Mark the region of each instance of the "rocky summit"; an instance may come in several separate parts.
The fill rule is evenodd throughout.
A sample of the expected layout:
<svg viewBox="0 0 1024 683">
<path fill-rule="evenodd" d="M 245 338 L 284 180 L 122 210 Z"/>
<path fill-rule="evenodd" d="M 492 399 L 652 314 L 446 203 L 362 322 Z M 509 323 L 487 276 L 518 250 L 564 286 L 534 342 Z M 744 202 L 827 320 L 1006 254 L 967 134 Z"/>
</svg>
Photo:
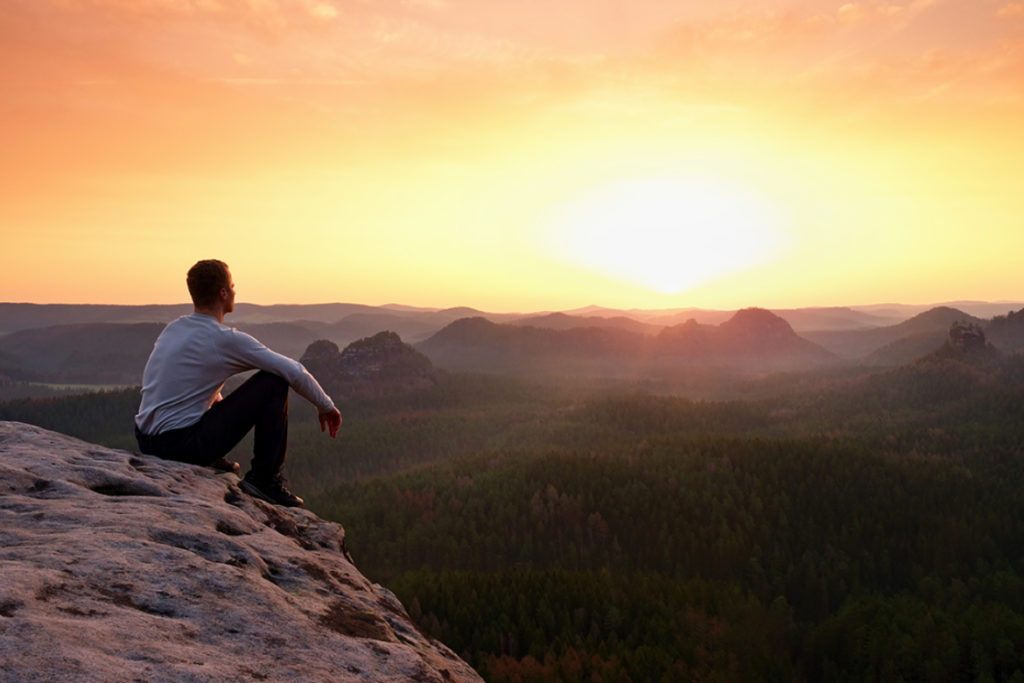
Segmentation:
<svg viewBox="0 0 1024 683">
<path fill-rule="evenodd" d="M 351 343 L 342 351 L 330 340 L 318 340 L 309 345 L 301 358 L 303 364 L 335 399 L 368 398 L 401 394 L 431 386 L 436 382 L 431 361 L 402 340 L 395 332 L 386 331 Z"/>
<path fill-rule="evenodd" d="M 283 509 L 242 494 L 235 475 L 101 447 L 28 425 L 0 421 L 0 681 L 480 681 L 478 674 L 446 647 L 419 632 L 394 594 L 364 578 L 346 554 L 343 528 L 302 509 Z"/>
</svg>

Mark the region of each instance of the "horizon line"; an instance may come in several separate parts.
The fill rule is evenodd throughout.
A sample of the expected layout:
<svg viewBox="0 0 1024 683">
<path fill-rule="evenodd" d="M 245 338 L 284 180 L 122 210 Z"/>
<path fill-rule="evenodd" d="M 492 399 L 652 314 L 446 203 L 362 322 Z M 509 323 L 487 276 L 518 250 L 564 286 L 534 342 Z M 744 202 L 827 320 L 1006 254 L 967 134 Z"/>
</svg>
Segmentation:
<svg viewBox="0 0 1024 683">
<path fill-rule="evenodd" d="M 350 301 L 338 301 L 303 303 L 280 302 L 268 304 L 244 301 L 238 302 L 236 306 L 249 306 L 263 308 L 290 307 L 356 306 L 381 309 L 401 309 L 414 311 L 439 312 L 461 309 L 468 309 L 482 313 L 506 315 L 534 315 L 558 313 L 581 313 L 591 309 L 625 313 L 634 312 L 657 313 L 672 313 L 690 311 L 719 312 L 733 312 L 751 308 L 760 308 L 771 311 L 788 311 L 826 309 L 858 309 L 888 307 L 929 308 L 960 305 L 968 305 L 1024 307 L 1024 300 L 1001 299 L 997 300 L 971 299 L 956 299 L 921 303 L 910 303 L 895 301 L 855 304 L 841 304 L 790 306 L 770 306 L 753 304 L 736 307 L 706 307 L 691 305 L 687 306 L 647 308 L 637 307 L 617 307 L 594 304 L 557 309 L 515 310 L 492 310 L 464 304 L 452 306 L 420 306 L 391 302 L 384 304 L 369 304 Z M 139 308 L 162 307 L 167 308 L 192 306 L 191 302 L 130 304 L 120 303 L 80 303 L 56 302 L 0 301 L 0 306 L 62 306 Z"/>
</svg>

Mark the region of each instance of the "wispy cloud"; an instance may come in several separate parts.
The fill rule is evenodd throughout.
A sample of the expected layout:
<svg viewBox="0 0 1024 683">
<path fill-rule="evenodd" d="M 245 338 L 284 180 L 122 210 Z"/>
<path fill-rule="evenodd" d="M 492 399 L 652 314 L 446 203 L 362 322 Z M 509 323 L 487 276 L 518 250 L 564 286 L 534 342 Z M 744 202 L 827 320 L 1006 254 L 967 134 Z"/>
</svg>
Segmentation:
<svg viewBox="0 0 1024 683">
<path fill-rule="evenodd" d="M 1024 3 L 1018 2 L 1013 2 L 1000 6 L 996 12 L 997 16 L 1005 18 L 1015 18 L 1024 17 Z"/>
<path fill-rule="evenodd" d="M 50 7 L 58 11 L 72 13 L 79 21 L 104 20 L 111 29 L 131 20 L 170 20 L 198 22 L 212 20 L 228 25 L 235 24 L 246 25 L 263 30 L 279 31 L 311 25 L 334 22 L 342 15 L 338 5 L 330 0 L 49 0 Z"/>
<path fill-rule="evenodd" d="M 618 2 L 567 0 L 556 7 L 533 1 L 495 0 L 485 4 L 460 0 L 43 0 L 16 4 L 8 42 L 0 45 L 1 71 L 27 84 L 60 77 L 68 82 L 107 82 L 136 78 L 176 83 L 171 91 L 214 84 L 270 92 L 304 87 L 302 95 L 313 108 L 358 108 L 367 92 L 416 93 L 426 108 L 431 91 L 464 101 L 505 102 L 512 106 L 573 110 L 599 118 L 602 113 L 671 107 L 692 117 L 707 111 L 748 112 L 769 102 L 783 107 L 787 101 L 881 111 L 890 103 L 926 101 L 949 97 L 981 103 L 1019 93 L 1020 53 L 1010 27 L 1024 10 L 1022 2 L 953 3 L 936 0 L 857 0 L 835 3 L 764 2 L 718 10 L 706 6 L 697 11 L 686 3 L 637 3 L 625 11 Z M 939 25 L 969 25 L 975 42 L 951 43 Z M 180 101 L 157 101 L 152 108 L 174 110 Z M 344 88 L 360 89 L 347 98 L 339 94 Z"/>
<path fill-rule="evenodd" d="M 446 0 L 402 0 L 402 4 L 408 7 L 421 8 L 432 10 L 444 10 L 451 7 L 450 3 Z"/>
</svg>

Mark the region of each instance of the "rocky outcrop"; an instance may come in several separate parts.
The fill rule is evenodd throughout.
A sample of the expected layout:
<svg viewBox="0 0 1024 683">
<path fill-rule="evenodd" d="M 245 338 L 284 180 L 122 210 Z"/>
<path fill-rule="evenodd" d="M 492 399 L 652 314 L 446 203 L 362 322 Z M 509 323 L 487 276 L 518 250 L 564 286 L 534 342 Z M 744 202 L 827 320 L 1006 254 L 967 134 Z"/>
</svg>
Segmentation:
<svg viewBox="0 0 1024 683">
<path fill-rule="evenodd" d="M 21 423 L 0 423 L 0 680 L 93 681 L 479 681 L 477 674 L 446 647 L 419 632 L 394 594 L 362 576 L 345 551 L 344 530 L 306 510 L 274 507 L 241 493 L 235 475 L 100 447 Z"/>
<path fill-rule="evenodd" d="M 949 329 L 948 342 L 954 348 L 967 352 L 977 351 L 985 348 L 987 343 L 985 335 L 980 325 L 959 321 L 953 323 Z"/>
<path fill-rule="evenodd" d="M 986 336 L 981 326 L 972 322 L 958 321 L 950 326 L 946 341 L 938 348 L 922 355 L 909 365 L 916 368 L 926 368 L 932 372 L 938 367 L 943 372 L 954 374 L 958 372 L 968 372 L 980 379 L 984 377 L 988 381 L 1002 354 L 986 340 Z"/>
<path fill-rule="evenodd" d="M 403 342 L 395 332 L 385 331 L 349 344 L 343 351 L 339 351 L 337 345 L 328 340 L 319 340 L 309 345 L 300 361 L 318 380 L 332 397 L 344 399 L 400 394 L 430 386 L 435 383 L 433 366 L 428 358 Z"/>
<path fill-rule="evenodd" d="M 896 367 L 908 363 L 941 345 L 947 337 L 950 326 L 958 321 L 979 325 L 982 321 L 960 310 L 946 306 L 940 306 L 928 310 L 900 323 L 865 329 L 806 332 L 805 336 L 843 358 L 857 361 L 870 366 Z"/>
</svg>

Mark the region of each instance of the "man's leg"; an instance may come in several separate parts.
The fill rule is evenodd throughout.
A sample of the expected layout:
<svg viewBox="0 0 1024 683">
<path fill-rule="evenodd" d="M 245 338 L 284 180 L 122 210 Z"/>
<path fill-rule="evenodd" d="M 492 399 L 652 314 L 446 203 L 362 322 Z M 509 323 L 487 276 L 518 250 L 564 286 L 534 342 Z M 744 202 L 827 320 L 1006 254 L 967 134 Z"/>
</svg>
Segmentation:
<svg viewBox="0 0 1024 683">
<path fill-rule="evenodd" d="M 259 481 L 269 481 L 279 476 L 286 457 L 288 426 L 288 384 L 283 378 L 268 372 L 262 371 L 255 374 L 221 401 L 213 405 L 200 420 L 197 440 L 205 462 L 211 462 L 227 454 L 251 429 L 255 428 L 252 468 L 251 474 Z"/>
<path fill-rule="evenodd" d="M 152 437 L 137 434 L 142 452 L 201 465 L 215 465 L 251 430 L 255 429 L 252 467 L 240 486 L 251 494 L 276 504 L 290 507 L 303 506 L 303 500 L 289 491 L 284 485 L 281 472 L 286 456 L 288 424 L 288 384 L 282 377 L 261 370 L 225 398 L 211 407 L 195 425 Z"/>
<path fill-rule="evenodd" d="M 227 397 L 212 407 L 200 421 L 203 442 L 212 460 L 221 457 L 231 450 L 251 428 L 255 429 L 252 467 L 241 482 L 241 487 L 250 494 L 276 504 L 290 507 L 303 506 L 303 500 L 289 491 L 284 485 L 281 472 L 286 457 L 288 425 L 288 383 L 275 374 L 262 371 L 252 377 Z"/>
</svg>

